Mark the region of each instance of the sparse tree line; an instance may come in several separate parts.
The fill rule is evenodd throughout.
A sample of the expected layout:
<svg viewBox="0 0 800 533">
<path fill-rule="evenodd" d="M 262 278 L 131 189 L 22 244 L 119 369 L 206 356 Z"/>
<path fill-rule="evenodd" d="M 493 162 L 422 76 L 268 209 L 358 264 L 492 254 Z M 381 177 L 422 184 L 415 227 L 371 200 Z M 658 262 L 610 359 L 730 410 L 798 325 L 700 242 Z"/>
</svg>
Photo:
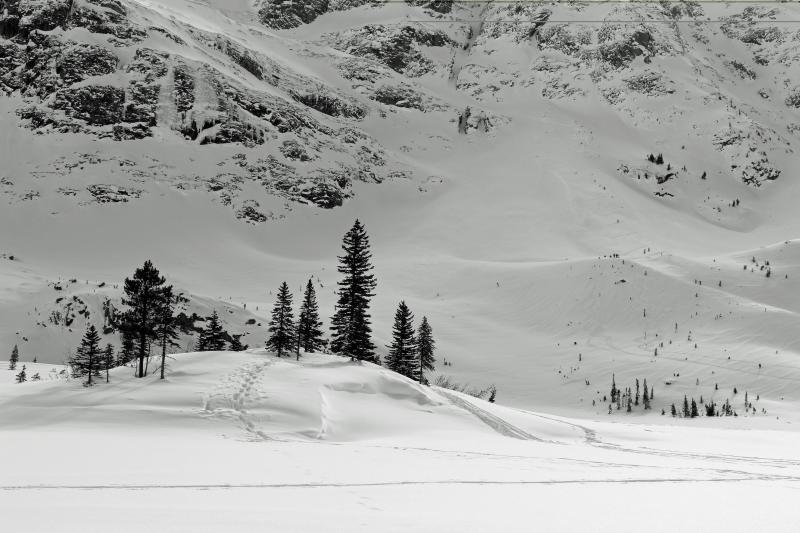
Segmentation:
<svg viewBox="0 0 800 533">
<path fill-rule="evenodd" d="M 640 384 L 639 379 L 635 379 L 635 390 L 629 387 L 622 389 L 617 387 L 615 376 L 612 373 L 612 384 L 610 394 L 610 401 L 608 396 L 603 396 L 603 402 L 609 401 L 608 408 L 608 415 L 615 410 L 620 411 L 624 408 L 626 412 L 631 413 L 634 407 L 641 406 L 644 411 L 652 409 L 651 403 L 654 398 L 654 387 L 648 387 L 647 380 L 643 379 L 643 389 L 640 396 Z M 727 397 L 722 405 L 712 401 L 705 403 L 702 394 L 698 401 L 685 395 L 680 408 L 673 402 L 670 407 L 671 417 L 692 418 L 703 416 L 711 417 L 732 416 L 739 416 Z M 756 408 L 745 391 L 744 403 L 745 411 L 754 415 L 757 413 Z M 734 386 L 733 395 L 738 394 L 738 390 Z M 666 415 L 666 409 L 661 409 L 661 415 Z M 715 383 L 715 391 L 719 391 L 719 386 Z M 762 413 L 766 415 L 766 409 L 761 409 Z M 758 394 L 756 400 L 761 399 Z M 698 405 L 702 406 L 701 410 Z"/>
<path fill-rule="evenodd" d="M 134 365 L 136 377 L 142 378 L 150 372 L 150 364 L 155 351 L 156 370 L 163 380 L 167 366 L 167 352 L 177 344 L 180 333 L 198 333 L 194 349 L 198 351 L 245 350 L 238 335 L 231 335 L 225 331 L 215 310 L 198 332 L 193 323 L 200 318 L 176 312 L 177 307 L 188 300 L 168 283 L 149 259 L 124 282 L 123 309 L 118 311 L 108 302 L 104 303 L 102 333 L 120 332 L 121 347 L 116 353 L 111 343 L 101 348 L 101 333 L 94 324 L 89 324 L 79 346 L 68 360 L 72 375 L 90 386 L 103 379 L 109 382 L 109 370 L 116 367 Z M 331 339 L 325 340 L 315 291 L 311 278 L 307 282 L 297 318 L 293 311 L 293 297 L 285 280 L 279 287 L 268 327 L 266 347 L 280 357 L 294 355 L 298 360 L 302 352 L 328 351 L 354 360 L 381 364 L 372 339 L 370 304 L 377 284 L 373 269 L 369 238 L 363 225 L 358 219 L 344 237 L 337 270 L 342 277 L 338 283 L 337 300 L 331 323 Z M 432 328 L 425 316 L 416 329 L 413 314 L 403 300 L 396 311 L 391 343 L 384 363 L 387 368 L 420 383 L 428 384 L 427 374 L 435 369 L 435 343 Z M 19 357 L 18 350 L 15 345 L 9 367 L 15 370 Z M 24 366 L 17 378 L 18 383 L 28 380 Z M 486 392 L 494 399 L 495 392 Z"/>
</svg>

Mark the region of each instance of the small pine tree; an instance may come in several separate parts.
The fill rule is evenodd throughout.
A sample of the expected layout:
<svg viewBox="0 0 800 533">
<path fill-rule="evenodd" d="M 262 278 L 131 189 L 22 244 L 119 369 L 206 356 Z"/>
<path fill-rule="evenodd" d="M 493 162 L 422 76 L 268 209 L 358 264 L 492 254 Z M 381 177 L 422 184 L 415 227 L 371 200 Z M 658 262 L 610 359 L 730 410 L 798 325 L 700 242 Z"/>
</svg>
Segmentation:
<svg viewBox="0 0 800 533">
<path fill-rule="evenodd" d="M 26 365 L 23 365 L 23 366 L 20 372 L 15 376 L 16 382 L 17 383 L 23 383 L 27 381 Z"/>
<path fill-rule="evenodd" d="M 112 344 L 108 343 L 103 353 L 103 366 L 106 372 L 106 382 L 109 383 L 109 376 L 110 370 L 114 365 L 114 348 Z"/>
<path fill-rule="evenodd" d="M 218 313 L 214 310 L 208 320 L 205 328 L 201 331 L 196 348 L 197 351 L 220 351 L 225 349 L 225 333 L 220 322 Z"/>
<path fill-rule="evenodd" d="M 644 409 L 648 411 L 651 407 L 650 402 L 650 398 L 646 379 L 644 379 L 643 384 L 643 401 Z"/>
<path fill-rule="evenodd" d="M 688 400 L 685 394 L 683 405 L 683 416 L 685 417 L 689 417 L 690 415 L 690 410 Z"/>
<path fill-rule="evenodd" d="M 100 338 L 98 333 L 94 325 L 89 325 L 78 349 L 69 362 L 72 371 L 73 377 L 79 378 L 88 377 L 87 386 L 93 385 L 93 376 L 99 376 L 102 365 L 101 351 L 99 346 Z"/>
<path fill-rule="evenodd" d="M 632 404 L 630 396 L 628 396 L 627 399 L 627 411 L 628 413 L 632 412 Z"/>
<path fill-rule="evenodd" d="M 16 367 L 19 360 L 19 353 L 18 346 L 14 344 L 9 361 L 9 370 L 16 370 Z"/>
<path fill-rule="evenodd" d="M 616 401 L 616 399 L 618 392 L 615 382 L 615 374 L 612 374 L 612 386 L 610 396 L 611 394 L 611 401 L 612 403 Z"/>
<path fill-rule="evenodd" d="M 675 405 L 674 402 L 671 406 L 671 415 L 672 417 L 676 417 L 677 415 L 677 410 Z"/>
<path fill-rule="evenodd" d="M 311 279 L 309 279 L 306 286 L 298 320 L 297 333 L 298 348 L 302 348 L 306 352 L 315 352 L 321 350 L 324 345 L 323 338 L 323 333 L 321 329 L 322 323 L 319 318 L 319 311 L 314 288 Z"/>
<path fill-rule="evenodd" d="M 31 378 L 31 381 L 40 381 L 41 379 L 40 373 L 36 372 Z"/>
<path fill-rule="evenodd" d="M 279 358 L 294 347 L 296 342 L 295 337 L 296 333 L 295 328 L 292 309 L 292 296 L 289 290 L 287 283 L 283 282 L 279 288 L 275 304 L 272 311 L 272 317 L 268 329 L 271 334 L 266 344 L 267 348 L 276 352 Z"/>
<path fill-rule="evenodd" d="M 417 345 L 413 323 L 413 315 L 405 302 L 401 301 L 396 311 L 392 335 L 392 343 L 388 346 L 389 352 L 385 361 L 387 368 L 412 379 L 418 375 Z"/>
<path fill-rule="evenodd" d="M 425 371 L 434 371 L 434 364 L 436 360 L 434 357 L 435 345 L 435 341 L 433 338 L 432 329 L 428 322 L 427 318 L 424 316 L 417 333 L 417 345 L 419 358 L 418 371 L 418 381 L 423 384 L 428 384 L 428 380 L 425 376 Z"/>
<path fill-rule="evenodd" d="M 693 418 L 698 417 L 699 415 L 698 411 L 697 404 L 693 398 L 691 401 L 691 406 L 690 417 Z"/>
<path fill-rule="evenodd" d="M 242 345 L 241 340 L 241 335 L 232 335 L 231 338 L 232 339 L 229 345 L 229 351 L 243 351 L 247 349 L 247 345 Z"/>
<path fill-rule="evenodd" d="M 638 378 L 635 381 L 636 392 L 635 393 L 635 400 L 634 405 L 638 406 L 639 405 L 640 391 L 640 384 Z"/>
<path fill-rule="evenodd" d="M 136 354 L 135 341 L 132 335 L 127 331 L 123 329 L 121 332 L 121 348 L 117 355 L 118 357 L 117 362 L 117 366 L 127 366 L 130 362 L 134 360 Z"/>
</svg>

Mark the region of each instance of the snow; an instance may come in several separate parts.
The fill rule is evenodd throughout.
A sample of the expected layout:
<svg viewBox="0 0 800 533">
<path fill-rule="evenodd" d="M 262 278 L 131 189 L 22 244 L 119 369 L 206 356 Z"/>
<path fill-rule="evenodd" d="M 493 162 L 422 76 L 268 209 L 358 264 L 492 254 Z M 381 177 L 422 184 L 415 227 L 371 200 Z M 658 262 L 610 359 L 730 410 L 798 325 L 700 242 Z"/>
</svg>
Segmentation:
<svg viewBox="0 0 800 533">
<path fill-rule="evenodd" d="M 377 105 L 340 75 L 329 35 L 371 24 L 398 24 L 419 18 L 421 11 L 399 2 L 332 13 L 294 30 L 271 31 L 254 22 L 251 1 L 136 0 L 124 2 L 135 19 L 166 29 L 189 43 L 186 47 L 154 34 L 141 44 L 210 64 L 246 87 L 287 98 L 287 87 L 261 83 L 208 44 L 218 34 L 275 62 L 292 84 L 319 83 L 368 107 L 370 115 L 356 124 L 386 149 L 389 169 L 413 169 L 411 178 L 354 184 L 354 197 L 332 211 L 292 202 L 251 181 L 243 183 L 233 206 L 254 198 L 272 218 L 260 226 L 243 223 L 208 184 L 210 177 L 243 175 L 234 156 L 281 158 L 277 142 L 251 148 L 238 145 L 198 147 L 160 121 L 152 139 L 120 143 L 85 135 L 39 135 L 19 126 L 20 96 L 0 97 L 0 179 L 0 218 L 0 360 L 17 343 L 29 377 L 38 370 L 43 382 L 14 385 L 12 371 L 0 370 L 0 525 L 27 531 L 78 530 L 275 531 L 533 531 L 796 531 L 800 510 L 788 503 L 797 498 L 800 382 L 800 255 L 796 142 L 797 111 L 783 104 L 788 82 L 797 79 L 798 61 L 779 59 L 797 40 L 763 44 L 771 63 L 754 65 L 752 47 L 723 36 L 715 26 L 681 26 L 685 55 L 663 56 L 608 74 L 607 87 L 593 86 L 589 67 L 508 34 L 478 37 L 457 59 L 457 78 L 477 85 L 459 90 L 444 67 L 446 50 L 427 50 L 439 69 L 406 82 L 443 107 L 426 113 Z M 73 326 L 56 326 L 47 321 L 59 298 L 80 298 L 96 320 L 104 298 L 119 302 L 121 281 L 148 257 L 192 301 L 189 310 L 204 316 L 217 308 L 227 329 L 252 347 L 264 346 L 266 320 L 277 286 L 286 279 L 296 296 L 313 276 L 326 326 L 333 309 L 340 239 L 357 217 L 365 223 L 373 248 L 379 290 L 372 306 L 376 344 L 383 353 L 396 304 L 405 299 L 418 319 L 429 317 L 438 345 L 438 372 L 474 386 L 497 385 L 499 405 L 412 384 L 383 370 L 322 355 L 280 361 L 260 351 L 174 355 L 167 381 L 132 379 L 130 368 L 113 371 L 111 384 L 85 389 L 73 381 L 48 379 L 76 346 L 88 320 L 77 315 Z M 744 144 L 721 152 L 711 139 L 730 131 L 771 137 L 757 143 L 784 174 L 759 188 L 748 187 L 732 169 L 751 150 Z M 648 169 L 644 154 L 660 152 L 685 174 L 668 183 L 672 198 L 655 198 L 653 185 L 620 173 L 620 165 Z M 645 379 L 656 389 L 652 412 L 606 411 L 612 373 L 621 388 Z M 684 397 L 733 403 L 739 417 L 685 420 L 659 414 Z M 674 94 L 649 97 L 626 88 L 625 80 L 646 68 L 663 75 Z M 457 135 L 455 120 L 465 106 L 488 113 L 498 126 L 486 134 Z M 566 66 L 552 78 L 587 92 L 586 97 L 543 98 L 549 74 L 533 69 L 546 60 Z M 97 204 L 86 191 L 94 183 L 137 188 L 142 196 L 124 204 Z M 606 17 L 609 4 L 554 7 L 553 19 Z M 504 18 L 498 5 L 458 5 L 454 18 Z M 742 81 L 725 66 L 730 58 L 748 64 L 759 74 L 756 81 Z M 733 4 L 702 4 L 710 18 L 742 11 Z M 107 46 L 105 37 L 70 28 L 68 38 Z M 462 39 L 467 29 L 445 18 L 434 26 Z M 623 103 L 610 106 L 599 89 L 623 87 Z M 312 112 L 312 117 L 333 128 L 351 124 Z M 796 19 L 797 6 L 779 4 L 780 18 Z M 198 107 L 214 105 L 198 80 Z M 131 48 L 114 47 L 124 66 L 134 56 Z M 159 103 L 160 116 L 176 115 L 168 98 Z M 758 410 L 744 415 L 745 391 Z M 316 167 L 297 164 L 302 177 Z"/>
<path fill-rule="evenodd" d="M 490 528 L 527 532 L 532 527 L 555 531 L 612 531 L 644 524 L 653 532 L 688 529 L 792 531 L 800 515 L 795 506 L 777 504 L 795 496 L 800 468 L 795 453 L 800 437 L 796 432 L 770 429 L 718 429 L 711 419 L 691 428 L 564 418 L 499 406 L 456 393 L 421 386 L 372 364 L 355 364 L 335 356 L 308 354 L 298 362 L 256 350 L 245 352 L 210 352 L 175 355 L 166 380 L 133 378 L 130 367 L 113 370 L 110 383 L 86 388 L 73 379 L 0 386 L 0 451 L 4 457 L 0 489 L 0 514 L 5 525 L 27 530 L 133 531 L 145 527 L 174 531 L 220 530 L 245 532 L 257 526 L 297 532 L 345 527 L 352 531 L 448 530 L 467 531 Z"/>
</svg>

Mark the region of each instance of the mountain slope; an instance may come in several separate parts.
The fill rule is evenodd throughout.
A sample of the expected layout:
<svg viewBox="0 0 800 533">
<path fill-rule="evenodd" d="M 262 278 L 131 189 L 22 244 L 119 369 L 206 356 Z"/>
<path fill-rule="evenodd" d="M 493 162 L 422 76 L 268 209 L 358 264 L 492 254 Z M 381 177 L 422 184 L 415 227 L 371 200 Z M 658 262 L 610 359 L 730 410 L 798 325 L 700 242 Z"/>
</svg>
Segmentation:
<svg viewBox="0 0 800 533">
<path fill-rule="evenodd" d="M 602 400 L 614 372 L 625 386 L 647 377 L 667 407 L 687 394 L 725 400 L 735 387 L 762 395 L 768 412 L 790 417 L 797 402 L 796 287 L 796 202 L 797 50 L 796 5 L 658 3 L 295 2 L 311 11 L 266 16 L 284 2 L 53 0 L 2 1 L 0 136 L 2 198 L 0 252 L 16 260 L 3 262 L 2 345 L 20 344 L 24 357 L 59 363 L 76 338 L 46 333 L 35 323 L 59 308 L 51 285 L 62 279 L 116 285 L 147 257 L 207 310 L 220 300 L 238 306 L 235 327 L 254 314 L 263 321 L 275 287 L 285 278 L 296 291 L 313 275 L 323 310 L 333 310 L 336 256 L 341 236 L 358 216 L 371 234 L 379 285 L 374 312 L 378 345 L 385 345 L 395 305 L 401 299 L 431 320 L 448 373 L 477 385 L 497 383 L 502 401 L 521 406 L 543 406 L 571 413 L 606 414 Z M 678 372 L 682 379 L 674 385 L 662 385 Z M 77 316 L 74 329 L 79 333 L 86 321 Z"/>
</svg>

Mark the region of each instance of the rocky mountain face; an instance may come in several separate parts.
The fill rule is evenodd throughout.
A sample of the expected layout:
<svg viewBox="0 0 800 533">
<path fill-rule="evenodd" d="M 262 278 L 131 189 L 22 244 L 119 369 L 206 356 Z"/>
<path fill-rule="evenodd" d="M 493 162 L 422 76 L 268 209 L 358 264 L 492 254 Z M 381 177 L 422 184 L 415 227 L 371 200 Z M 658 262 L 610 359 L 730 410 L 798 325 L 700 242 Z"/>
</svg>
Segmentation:
<svg viewBox="0 0 800 533">
<path fill-rule="evenodd" d="M 339 238 L 355 217 L 363 217 L 374 239 L 380 287 L 375 304 L 375 332 L 387 331 L 397 302 L 407 298 L 434 323 L 444 352 L 459 354 L 463 379 L 485 380 L 485 354 L 498 352 L 494 339 L 501 335 L 509 347 L 501 354 L 518 391 L 536 390 L 520 368 L 566 368 L 552 347 L 590 343 L 600 368 L 613 369 L 624 351 L 641 378 L 651 361 L 638 355 L 663 324 L 691 329 L 691 339 L 706 339 L 724 354 L 733 328 L 747 351 L 765 358 L 785 349 L 769 340 L 795 328 L 793 304 L 783 300 L 794 280 L 794 255 L 777 251 L 766 261 L 756 249 L 796 238 L 797 144 L 800 133 L 800 27 L 800 7 L 791 3 L 759 3 L 403 0 L 0 0 L 0 226 L 22 229 L 2 233 L 0 272 L 13 297 L 0 299 L 0 333 L 0 344 L 10 346 L 26 334 L 39 352 L 59 355 L 76 341 L 57 345 L 63 322 L 50 323 L 60 276 L 77 279 L 73 295 L 87 301 L 101 283 L 117 283 L 150 255 L 169 278 L 206 301 L 200 315 L 224 299 L 262 316 L 273 298 L 264 291 L 284 280 L 301 289 L 313 273 L 323 307 L 332 310 Z M 251 319 L 243 314 L 231 323 L 237 329 Z M 78 313 L 73 328 L 76 336 L 85 324 Z M 33 296 L 18 298 L 24 284 Z"/>
<path fill-rule="evenodd" d="M 661 199 L 676 195 L 669 183 L 684 175 L 723 171 L 756 188 L 786 172 L 798 132 L 800 31 L 780 21 L 792 17 L 792 5 L 704 5 L 693 1 L 601 4 L 590 2 L 460 2 L 449 0 L 410 0 L 387 3 L 377 0 L 262 0 L 232 13 L 222 4 L 208 4 L 233 24 L 214 26 L 192 15 L 189 3 L 170 1 L 143 3 L 120 0 L 0 0 L 0 88 L 7 97 L 16 96 L 16 122 L 3 127 L 24 127 L 45 135 L 84 135 L 121 142 L 144 139 L 160 129 L 212 153 L 216 144 L 263 148 L 264 157 L 239 161 L 236 179 L 259 182 L 267 192 L 326 208 L 339 206 L 351 193 L 352 181 L 376 182 L 413 175 L 413 156 L 387 153 L 378 134 L 367 134 L 361 124 L 366 120 L 391 120 L 392 112 L 437 113 L 441 122 L 453 122 L 452 135 L 503 128 L 514 116 L 553 102 L 565 108 L 587 102 L 607 107 L 631 128 L 671 129 L 671 145 L 689 144 L 714 154 L 716 167 L 686 169 L 678 158 L 672 175 L 612 153 L 601 154 Z M 697 124 L 691 120 L 693 107 L 715 109 L 713 121 Z M 267 219 L 240 200 L 237 206 L 244 219 L 254 223 Z M 322 59 L 328 72 L 315 72 L 316 62 Z M 213 187 L 218 175 L 203 177 Z M 270 44 L 282 42 L 280 55 Z M 233 34 L 224 28 L 246 28 Z"/>
</svg>

